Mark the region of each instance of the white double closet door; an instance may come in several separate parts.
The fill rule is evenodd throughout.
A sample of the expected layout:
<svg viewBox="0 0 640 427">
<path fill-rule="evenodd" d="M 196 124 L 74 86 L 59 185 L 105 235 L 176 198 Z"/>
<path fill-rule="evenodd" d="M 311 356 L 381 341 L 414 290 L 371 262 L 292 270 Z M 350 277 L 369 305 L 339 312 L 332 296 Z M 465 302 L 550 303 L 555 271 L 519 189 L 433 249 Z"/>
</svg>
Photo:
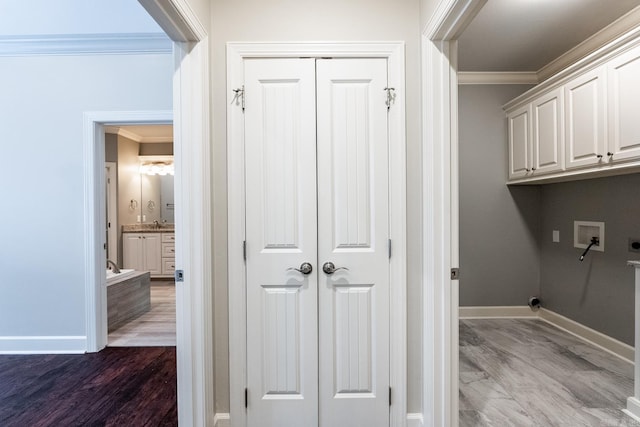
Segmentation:
<svg viewBox="0 0 640 427">
<path fill-rule="evenodd" d="M 245 102 L 247 334 L 247 421 L 251 427 L 389 426 L 389 187 L 387 99 L 387 59 L 303 59 L 248 59 L 244 60 Z"/>
</svg>

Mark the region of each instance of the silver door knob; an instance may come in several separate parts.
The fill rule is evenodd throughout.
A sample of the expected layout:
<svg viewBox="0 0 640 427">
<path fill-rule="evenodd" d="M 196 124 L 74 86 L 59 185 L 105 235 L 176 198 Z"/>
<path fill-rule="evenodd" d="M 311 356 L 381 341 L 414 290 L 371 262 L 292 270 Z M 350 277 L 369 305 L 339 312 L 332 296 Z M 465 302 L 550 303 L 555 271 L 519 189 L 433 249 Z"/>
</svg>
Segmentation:
<svg viewBox="0 0 640 427">
<path fill-rule="evenodd" d="M 323 271 L 327 274 L 332 274 L 336 271 L 341 270 L 350 270 L 346 267 L 340 267 L 336 268 L 334 263 L 332 262 L 325 262 L 323 265 Z"/>
<path fill-rule="evenodd" d="M 307 262 L 303 262 L 300 266 L 299 268 L 288 268 L 287 271 L 289 271 L 294 270 L 306 275 L 311 273 L 313 269 L 311 264 Z"/>
</svg>

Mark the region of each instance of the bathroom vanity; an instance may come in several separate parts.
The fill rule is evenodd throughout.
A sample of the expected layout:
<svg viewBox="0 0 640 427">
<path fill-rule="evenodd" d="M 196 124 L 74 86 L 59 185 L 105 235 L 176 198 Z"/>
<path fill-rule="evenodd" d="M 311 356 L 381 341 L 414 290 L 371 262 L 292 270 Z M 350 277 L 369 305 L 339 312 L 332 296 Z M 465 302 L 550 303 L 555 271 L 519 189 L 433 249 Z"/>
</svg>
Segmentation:
<svg viewBox="0 0 640 427">
<path fill-rule="evenodd" d="M 148 271 L 152 278 L 173 278 L 175 271 L 175 233 L 173 227 L 164 225 L 159 227 L 152 224 L 143 224 L 139 225 L 127 225 L 123 226 L 122 234 L 123 248 L 123 267 L 129 269 L 134 269 L 138 271 Z"/>
</svg>

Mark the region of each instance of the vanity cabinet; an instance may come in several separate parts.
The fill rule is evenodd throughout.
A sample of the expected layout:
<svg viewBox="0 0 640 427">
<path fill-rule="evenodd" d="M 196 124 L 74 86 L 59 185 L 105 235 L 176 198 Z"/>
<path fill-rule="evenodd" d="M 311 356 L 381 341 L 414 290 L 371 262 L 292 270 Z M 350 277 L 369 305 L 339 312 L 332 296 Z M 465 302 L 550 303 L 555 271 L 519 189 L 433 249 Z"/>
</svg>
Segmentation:
<svg viewBox="0 0 640 427">
<path fill-rule="evenodd" d="M 640 120 L 637 115 L 640 110 L 640 38 L 606 52 L 597 58 L 596 63 L 584 64 L 579 68 L 574 67 L 541 84 L 505 105 L 507 119 L 509 152 L 508 183 L 539 183 L 636 172 L 640 169 Z"/>
<path fill-rule="evenodd" d="M 175 273 L 175 233 L 162 233 L 161 242 L 162 240 L 162 275 L 165 276 L 173 277 Z"/>
<path fill-rule="evenodd" d="M 123 233 L 123 267 L 127 269 L 131 268 L 140 271 L 149 271 L 152 277 L 157 277 L 162 275 L 162 256 L 161 233 Z"/>
</svg>

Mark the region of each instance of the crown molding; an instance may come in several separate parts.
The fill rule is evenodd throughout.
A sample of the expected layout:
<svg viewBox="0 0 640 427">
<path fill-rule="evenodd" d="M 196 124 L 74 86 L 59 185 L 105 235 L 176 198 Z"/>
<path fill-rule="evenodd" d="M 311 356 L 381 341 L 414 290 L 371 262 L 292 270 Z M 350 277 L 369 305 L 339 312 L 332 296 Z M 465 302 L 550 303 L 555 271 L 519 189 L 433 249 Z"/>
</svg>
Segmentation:
<svg viewBox="0 0 640 427">
<path fill-rule="evenodd" d="M 111 54 L 170 54 L 172 50 L 172 41 L 163 33 L 123 33 L 119 34 L 91 34 L 24 36 L 6 36 L 0 37 L 0 57 L 13 56 L 66 55 L 87 55 L 94 54 L 98 55 Z"/>
<path fill-rule="evenodd" d="M 632 10 L 581 43 L 554 60 L 537 71 L 539 81 L 543 81 L 591 54 L 607 44 L 628 33 L 635 29 L 640 28 L 640 6 Z"/>
<path fill-rule="evenodd" d="M 158 136 L 148 137 L 142 136 L 138 134 L 127 129 L 115 126 L 104 126 L 104 133 L 115 134 L 124 137 L 138 143 L 172 143 L 174 139 L 173 140 L 173 136 Z"/>
<path fill-rule="evenodd" d="M 539 83 L 537 72 L 458 72 L 457 75 L 459 85 L 499 85 L 506 84 L 513 85 L 517 84 L 534 85 Z"/>
</svg>

